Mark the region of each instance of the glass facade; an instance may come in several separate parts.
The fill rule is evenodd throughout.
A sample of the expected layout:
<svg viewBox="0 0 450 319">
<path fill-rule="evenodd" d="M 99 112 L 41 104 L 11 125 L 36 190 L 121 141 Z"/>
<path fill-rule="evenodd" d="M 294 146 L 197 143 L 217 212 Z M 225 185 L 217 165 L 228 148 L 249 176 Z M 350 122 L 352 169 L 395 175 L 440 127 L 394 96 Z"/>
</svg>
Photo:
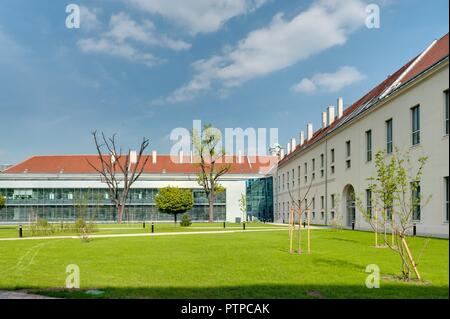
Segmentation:
<svg viewBox="0 0 450 319">
<path fill-rule="evenodd" d="M 58 188 L 16 189 L 0 189 L 0 194 L 6 198 L 6 205 L 0 212 L 0 222 L 27 222 L 42 218 L 50 221 L 73 220 L 82 215 L 87 219 L 92 219 L 98 221 L 115 221 L 117 212 L 109 197 L 108 189 L 76 188 L 78 189 Z M 131 189 L 128 195 L 127 206 L 124 213 L 123 220 L 128 221 L 159 220 L 174 220 L 172 215 L 159 213 L 154 200 L 159 189 Z M 189 213 L 193 220 L 208 220 L 208 202 L 203 189 L 192 189 L 194 206 Z M 214 219 L 219 221 L 226 220 L 226 191 L 216 196 L 214 208 Z"/>
<path fill-rule="evenodd" d="M 247 216 L 250 217 L 251 216 L 261 221 L 267 221 L 271 222 L 274 220 L 273 203 L 273 177 L 266 177 L 268 178 L 255 179 L 251 179 L 246 181 L 246 188 L 247 210 Z"/>
</svg>

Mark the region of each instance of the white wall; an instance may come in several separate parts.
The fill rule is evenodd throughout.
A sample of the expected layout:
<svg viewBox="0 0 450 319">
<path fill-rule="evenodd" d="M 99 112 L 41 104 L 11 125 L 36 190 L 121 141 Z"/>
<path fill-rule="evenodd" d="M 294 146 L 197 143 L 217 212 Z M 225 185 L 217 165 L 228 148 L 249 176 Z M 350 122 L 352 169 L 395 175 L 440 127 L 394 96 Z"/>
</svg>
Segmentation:
<svg viewBox="0 0 450 319">
<path fill-rule="evenodd" d="M 430 234 L 448 237 L 449 233 L 449 225 L 445 218 L 445 206 L 444 177 L 449 175 L 449 147 L 448 136 L 444 132 L 444 91 L 449 88 L 448 75 L 449 77 L 448 61 L 441 68 L 416 82 L 410 87 L 404 89 L 396 95 L 388 98 L 387 102 L 366 114 L 360 119 L 337 130 L 327 138 L 328 158 L 328 213 L 332 212 L 330 195 L 334 193 L 341 198 L 341 204 L 335 211 L 343 215 L 346 224 L 344 208 L 345 204 L 342 195 L 346 185 L 352 185 L 358 195 L 365 197 L 365 191 L 368 185 L 367 178 L 375 174 L 374 161 L 366 162 L 366 147 L 365 134 L 366 130 L 372 130 L 372 141 L 373 156 L 378 151 L 385 148 L 386 138 L 385 120 L 393 118 L 393 131 L 394 147 L 398 147 L 403 151 L 410 151 L 413 162 L 422 156 L 428 156 L 428 161 L 425 168 L 421 186 L 422 196 L 432 195 L 432 199 L 422 211 L 422 218 L 417 223 L 417 230 L 419 234 Z M 316 181 L 313 185 L 310 198 L 315 194 L 316 200 L 316 217 L 312 223 L 323 224 L 324 220 L 320 220 L 320 197 L 325 194 L 324 178 L 320 178 L 320 154 L 325 154 L 326 145 L 325 141 L 321 141 L 279 167 L 274 179 L 277 183 L 279 176 L 295 169 L 296 178 L 293 193 L 298 193 L 297 172 L 298 166 L 301 165 L 301 183 L 300 187 L 304 193 L 304 162 L 308 163 L 308 179 L 312 176 L 311 163 L 312 158 L 316 158 Z M 411 129 L 411 113 L 410 108 L 420 104 L 421 110 L 421 145 L 412 146 Z M 352 152 L 351 156 L 352 166 L 349 170 L 345 168 L 345 143 L 350 139 Z M 279 211 L 277 202 L 275 209 L 275 217 L 276 221 L 282 221 L 284 215 L 286 221 L 288 212 L 285 205 L 285 211 Z M 285 191 L 281 191 L 276 197 L 280 203 L 291 201 L 285 185 Z M 365 229 L 370 228 L 358 211 L 356 217 L 356 226 Z M 331 176 L 330 167 L 330 151 L 333 147 L 335 151 L 335 174 Z M 278 184 L 274 182 L 274 192 L 278 192 Z"/>
</svg>

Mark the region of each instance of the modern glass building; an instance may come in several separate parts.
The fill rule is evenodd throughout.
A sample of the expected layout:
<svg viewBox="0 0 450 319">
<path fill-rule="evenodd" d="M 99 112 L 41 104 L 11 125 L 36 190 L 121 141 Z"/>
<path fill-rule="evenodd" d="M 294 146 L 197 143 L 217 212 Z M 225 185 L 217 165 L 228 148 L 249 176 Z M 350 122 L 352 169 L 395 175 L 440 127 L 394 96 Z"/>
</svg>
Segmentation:
<svg viewBox="0 0 450 319">
<path fill-rule="evenodd" d="M 271 222 L 274 220 L 273 203 L 273 177 L 264 177 L 266 178 L 251 179 L 246 181 L 247 214 L 247 218 L 251 218 L 255 219 L 262 221 L 266 221 Z"/>
<path fill-rule="evenodd" d="M 26 222 L 38 219 L 45 219 L 49 221 L 70 221 L 82 216 L 86 219 L 100 221 L 116 221 L 116 210 L 109 197 L 108 189 L 78 188 L 53 188 L 15 189 L 9 188 L 0 190 L 0 194 L 6 198 L 6 207 L 0 211 L 0 222 Z M 155 199 L 158 189 L 131 189 L 127 200 L 128 204 L 123 217 L 124 221 L 160 221 L 173 220 L 173 215 L 160 213 L 155 205 Z M 192 189 L 194 207 L 188 212 L 194 220 L 208 220 L 208 202 L 203 189 Z M 220 193 L 216 198 L 214 208 L 214 219 L 218 221 L 226 220 L 226 193 Z"/>
<path fill-rule="evenodd" d="M 34 221 L 39 218 L 51 221 L 73 220 L 80 216 L 101 222 L 111 222 L 116 220 L 116 209 L 109 197 L 108 187 L 99 175 L 87 162 L 94 163 L 100 159 L 94 155 L 69 155 L 65 156 L 35 156 L 8 168 L 0 173 L 0 194 L 6 198 L 6 206 L 0 210 L 0 223 L 20 223 Z M 167 155 L 157 155 L 153 152 L 146 164 L 144 171 L 139 180 L 134 184 L 128 195 L 127 206 L 124 212 L 123 221 L 172 221 L 174 216 L 160 213 L 155 204 L 155 197 L 161 187 L 174 186 L 192 191 L 194 206 L 189 213 L 194 221 L 208 221 L 209 204 L 204 192 L 197 182 L 198 165 L 194 164 L 192 158 L 179 158 L 178 162 Z M 269 219 L 272 213 L 271 202 L 264 200 L 259 194 L 268 194 L 269 187 L 264 179 L 257 181 L 267 175 L 267 171 L 273 166 L 272 157 L 266 157 L 264 162 L 258 158 L 252 160 L 244 156 L 226 159 L 231 165 L 230 171 L 221 178 L 220 182 L 226 191 L 216 196 L 214 207 L 214 220 L 234 222 L 241 214 L 239 207 L 239 200 L 242 194 L 246 194 L 246 180 L 253 180 L 249 185 L 249 197 L 253 205 L 251 209 L 253 215 L 260 219 Z M 263 211 L 257 212 L 259 206 Z"/>
</svg>

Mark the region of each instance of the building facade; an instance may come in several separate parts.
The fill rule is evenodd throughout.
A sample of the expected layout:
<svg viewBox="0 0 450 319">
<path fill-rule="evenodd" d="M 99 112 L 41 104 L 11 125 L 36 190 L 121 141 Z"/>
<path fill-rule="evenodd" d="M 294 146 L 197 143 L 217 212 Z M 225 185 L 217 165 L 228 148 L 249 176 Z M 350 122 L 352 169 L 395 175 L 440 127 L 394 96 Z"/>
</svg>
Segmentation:
<svg viewBox="0 0 450 319">
<path fill-rule="evenodd" d="M 116 220 L 116 210 L 110 199 L 106 184 L 89 164 L 98 161 L 98 157 L 90 155 L 69 155 L 67 156 L 36 156 L 10 167 L 0 174 L 0 192 L 6 199 L 6 206 L 0 212 L 0 223 L 10 223 L 27 222 L 42 218 L 50 221 L 73 220 L 82 214 L 87 218 L 107 222 Z M 127 221 L 158 221 L 173 220 L 173 216 L 160 213 L 155 205 L 155 197 L 159 189 L 168 186 L 175 186 L 192 190 L 194 208 L 189 212 L 193 220 L 200 221 L 208 220 L 208 202 L 204 192 L 197 182 L 198 165 L 192 162 L 192 157 L 175 158 L 165 155 L 157 155 L 154 151 L 139 180 L 133 185 L 128 197 L 127 204 L 123 219 Z M 214 220 L 234 222 L 241 216 L 239 204 L 240 194 L 246 194 L 246 180 L 265 179 L 268 172 L 274 164 L 274 157 L 263 157 L 253 158 L 242 156 L 226 160 L 232 165 L 229 173 L 223 176 L 220 182 L 226 191 L 216 197 L 214 207 Z"/>
<path fill-rule="evenodd" d="M 355 195 L 369 203 L 371 194 L 368 190 L 368 178 L 375 175 L 374 157 L 378 151 L 385 150 L 389 157 L 397 147 L 401 152 L 409 152 L 413 162 L 424 155 L 428 157 L 420 187 L 420 191 L 423 197 L 431 195 L 431 199 L 425 207 L 414 214 L 413 218 L 419 234 L 449 237 L 449 191 L 448 187 L 449 163 L 449 143 L 448 139 L 449 123 L 449 99 L 448 34 L 441 39 L 435 41 L 423 52 L 394 73 L 354 104 L 345 109 L 342 98 L 338 98 L 337 109 L 331 106 L 322 115 L 322 127 L 314 133 L 312 124 L 308 124 L 306 134 L 300 132 L 300 144 L 296 144 L 293 138 L 288 145 L 286 155 L 282 157 L 274 177 L 274 195 L 275 221 L 287 223 L 289 211 L 297 200 L 305 197 L 312 214 L 311 223 L 327 225 L 335 223 L 350 227 L 354 221 L 356 228 L 367 229 L 371 227 L 355 205 Z"/>
</svg>

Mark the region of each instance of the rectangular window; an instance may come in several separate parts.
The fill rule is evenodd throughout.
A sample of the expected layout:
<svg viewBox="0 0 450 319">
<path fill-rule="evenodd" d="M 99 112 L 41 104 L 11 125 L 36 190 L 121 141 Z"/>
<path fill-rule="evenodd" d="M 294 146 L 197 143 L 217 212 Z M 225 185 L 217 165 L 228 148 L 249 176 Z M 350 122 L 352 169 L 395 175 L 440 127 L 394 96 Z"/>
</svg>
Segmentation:
<svg viewBox="0 0 450 319">
<path fill-rule="evenodd" d="M 447 91 L 444 91 L 445 105 L 444 113 L 445 127 L 445 134 L 448 135 L 449 133 L 449 90 L 445 90 Z"/>
<path fill-rule="evenodd" d="M 312 159 L 312 171 L 315 171 L 315 159 Z"/>
<path fill-rule="evenodd" d="M 321 209 L 324 209 L 325 204 L 324 197 L 325 196 L 321 196 Z"/>
<path fill-rule="evenodd" d="M 335 208 L 335 195 L 333 194 L 331 194 L 331 208 Z"/>
<path fill-rule="evenodd" d="M 386 121 L 386 150 L 387 154 L 391 154 L 393 151 L 393 121 L 394 120 L 390 119 Z"/>
<path fill-rule="evenodd" d="M 366 133 L 366 158 L 367 162 L 371 162 L 372 160 L 372 131 L 370 130 L 369 129 Z"/>
<path fill-rule="evenodd" d="M 351 160 L 350 159 L 346 161 L 346 168 L 349 169 L 351 168 Z"/>
<path fill-rule="evenodd" d="M 335 161 L 335 149 L 331 149 L 331 163 L 334 163 Z"/>
<path fill-rule="evenodd" d="M 324 154 L 321 154 L 320 156 L 321 164 L 322 169 L 324 166 Z"/>
<path fill-rule="evenodd" d="M 416 145 L 420 144 L 420 105 L 416 106 L 411 109 L 412 127 L 412 145 Z"/>
<path fill-rule="evenodd" d="M 350 157 L 351 155 L 351 143 L 352 142 L 348 141 L 346 143 L 346 157 Z"/>
<path fill-rule="evenodd" d="M 306 163 L 304 163 L 304 173 L 305 175 L 308 174 L 308 164 Z"/>
<path fill-rule="evenodd" d="M 331 166 L 331 174 L 333 175 L 335 172 L 335 166 L 333 166 L 335 165 Z"/>
<path fill-rule="evenodd" d="M 372 217 L 372 193 L 370 189 L 367 189 L 366 192 L 366 206 L 367 214 L 371 219 Z"/>
<path fill-rule="evenodd" d="M 412 183 L 411 187 L 412 191 L 412 200 L 413 214 L 412 219 L 418 222 L 421 218 L 421 188 L 419 183 Z"/>
<path fill-rule="evenodd" d="M 449 177 L 446 177 L 444 178 L 445 182 L 445 221 L 448 222 L 449 222 Z"/>
</svg>

